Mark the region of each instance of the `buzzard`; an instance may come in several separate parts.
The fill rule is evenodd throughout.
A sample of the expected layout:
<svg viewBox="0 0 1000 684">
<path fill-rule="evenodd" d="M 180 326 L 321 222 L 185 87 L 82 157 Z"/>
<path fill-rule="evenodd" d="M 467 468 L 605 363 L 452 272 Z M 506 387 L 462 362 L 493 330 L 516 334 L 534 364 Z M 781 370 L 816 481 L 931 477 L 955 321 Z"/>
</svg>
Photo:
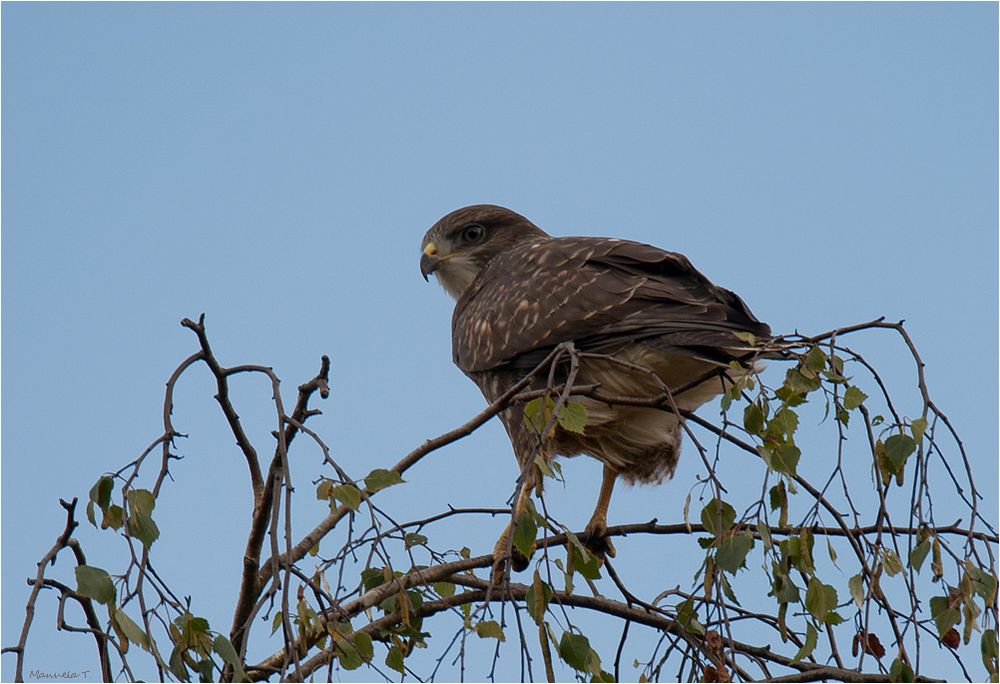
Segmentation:
<svg viewBox="0 0 1000 684">
<path fill-rule="evenodd" d="M 534 468 L 527 466 L 537 457 L 588 455 L 603 463 L 603 477 L 598 500 L 582 540 L 599 556 L 615 554 L 606 534 L 608 505 L 617 478 L 633 483 L 657 483 L 672 476 L 679 456 L 682 418 L 671 407 L 659 408 L 614 404 L 609 397 L 650 397 L 662 394 L 665 385 L 677 410 L 693 410 L 722 392 L 747 371 L 754 350 L 750 342 L 770 338 L 770 328 L 756 318 L 737 295 L 710 282 L 682 255 L 624 239 L 589 237 L 553 237 L 516 212 L 495 205 L 475 205 L 456 210 L 440 219 L 423 237 L 420 269 L 425 281 L 430 273 L 456 301 L 452 322 L 453 360 L 492 403 L 544 361 L 562 343 L 572 343 L 577 362 L 575 385 L 598 385 L 608 402 L 592 397 L 574 397 L 584 407 L 586 420 L 582 433 L 557 425 L 543 434 L 526 419 L 523 405 L 513 405 L 499 414 L 524 475 L 514 509 L 515 519 L 534 483 Z M 523 570 L 528 561 L 510 546 L 510 526 L 497 543 L 494 556 L 498 563 L 512 555 L 513 569 Z M 533 377 L 528 389 L 543 389 L 552 381 L 547 370 Z M 566 382 L 568 363 L 561 363 L 557 382 Z"/>
</svg>

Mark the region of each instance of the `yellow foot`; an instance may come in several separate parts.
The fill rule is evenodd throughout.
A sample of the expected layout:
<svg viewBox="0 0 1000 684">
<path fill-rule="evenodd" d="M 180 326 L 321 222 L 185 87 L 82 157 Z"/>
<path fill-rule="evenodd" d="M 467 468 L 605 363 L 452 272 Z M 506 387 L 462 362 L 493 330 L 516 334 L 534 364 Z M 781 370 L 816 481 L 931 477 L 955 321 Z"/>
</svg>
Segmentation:
<svg viewBox="0 0 1000 684">
<path fill-rule="evenodd" d="M 492 578 L 494 585 L 501 586 L 507 578 L 507 560 L 509 555 L 511 569 L 516 572 L 526 570 L 531 560 L 512 545 L 510 538 L 510 528 L 508 527 L 497 541 L 493 553 L 494 561 L 492 571 Z"/>
<path fill-rule="evenodd" d="M 613 558 L 616 557 L 616 550 L 610 538 L 607 534 L 607 528 L 606 521 L 600 520 L 592 520 L 585 529 L 581 540 L 586 548 L 599 559 L 603 560 L 607 557 Z"/>
</svg>

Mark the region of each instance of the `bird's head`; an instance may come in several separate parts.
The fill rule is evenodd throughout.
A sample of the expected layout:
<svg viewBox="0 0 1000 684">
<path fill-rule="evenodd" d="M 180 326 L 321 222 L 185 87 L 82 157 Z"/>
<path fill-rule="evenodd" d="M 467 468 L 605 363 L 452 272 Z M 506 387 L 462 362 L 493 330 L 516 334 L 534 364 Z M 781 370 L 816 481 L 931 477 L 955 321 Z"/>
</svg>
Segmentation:
<svg viewBox="0 0 1000 684">
<path fill-rule="evenodd" d="M 483 270 L 497 256 L 511 247 L 524 241 L 548 236 L 547 234 L 524 217 L 508 209 L 493 205 L 472 205 L 449 213 L 432 226 L 424 236 L 421 247 L 420 269 L 425 281 L 432 272 L 445 290 L 457 300 Z"/>
</svg>

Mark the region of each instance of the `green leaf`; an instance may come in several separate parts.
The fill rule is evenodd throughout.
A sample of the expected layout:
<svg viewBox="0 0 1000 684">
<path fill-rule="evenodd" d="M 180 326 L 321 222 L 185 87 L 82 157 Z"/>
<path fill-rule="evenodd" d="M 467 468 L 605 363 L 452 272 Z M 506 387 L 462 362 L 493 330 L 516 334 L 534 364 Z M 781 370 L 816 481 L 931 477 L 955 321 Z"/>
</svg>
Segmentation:
<svg viewBox="0 0 1000 684">
<path fill-rule="evenodd" d="M 169 670 L 181 681 L 189 681 L 190 675 L 185 665 L 182 655 L 187 649 L 178 643 L 173 649 L 169 658 Z"/>
<path fill-rule="evenodd" d="M 801 596 L 798 588 L 794 583 L 788 573 L 783 564 L 772 562 L 772 585 L 769 595 L 773 595 L 781 605 L 797 602 Z"/>
<path fill-rule="evenodd" d="M 584 560 L 588 559 L 590 555 L 587 549 L 575 534 L 568 530 L 566 532 L 567 538 L 573 547 L 579 551 Z M 570 548 L 568 544 L 566 548 Z"/>
<path fill-rule="evenodd" d="M 404 537 L 404 544 L 406 548 L 411 548 L 414 546 L 425 545 L 428 541 L 427 537 L 418 533 L 407 533 Z"/>
<path fill-rule="evenodd" d="M 403 675 L 404 673 L 403 655 L 401 649 L 397 646 L 393 645 L 388 652 L 385 659 L 385 665 L 398 672 Z"/>
<path fill-rule="evenodd" d="M 771 459 L 768 465 L 775 471 L 793 476 L 796 475 L 796 470 L 801 454 L 800 448 L 792 444 L 782 444 L 775 447 L 771 450 Z"/>
<path fill-rule="evenodd" d="M 525 599 L 526 606 L 529 613 L 537 624 L 541 626 L 546 611 L 553 594 L 551 587 L 541 579 L 538 569 L 536 568 L 534 573 L 532 585 L 528 588 Z"/>
<path fill-rule="evenodd" d="M 813 625 L 807 622 L 806 631 L 806 638 L 804 644 L 798 651 L 793 660 L 793 664 L 799 662 L 805 658 L 810 656 L 816 647 L 818 640 L 818 635 L 816 630 Z"/>
<path fill-rule="evenodd" d="M 101 528 L 104 529 L 110 527 L 116 530 L 120 530 L 123 523 L 123 507 L 113 504 L 108 506 L 101 524 Z"/>
<path fill-rule="evenodd" d="M 891 665 L 889 674 L 891 682 L 915 682 L 915 676 L 909 664 L 900 656 L 895 659 Z"/>
<path fill-rule="evenodd" d="M 962 617 L 964 622 L 963 639 L 963 643 L 967 645 L 970 641 L 973 629 L 979 631 L 978 618 L 981 612 L 977 605 L 971 600 L 965 600 L 962 604 Z"/>
<path fill-rule="evenodd" d="M 374 655 L 373 645 L 373 641 L 370 635 L 364 632 L 357 632 L 354 636 L 353 642 L 356 650 L 365 661 L 371 661 Z"/>
<path fill-rule="evenodd" d="M 844 365 L 844 360 L 835 354 L 831 354 L 828 359 L 831 378 L 838 378 L 843 379 Z"/>
<path fill-rule="evenodd" d="M 331 488 L 330 495 L 333 499 L 339 501 L 354 511 L 358 511 L 360 507 L 362 496 L 360 491 L 354 484 L 342 484 Z M 397 481 L 377 487 L 381 489 L 403 481 L 396 473 Z M 371 485 L 368 485 L 370 490 L 377 491 L 377 489 L 372 489 Z M 383 471 L 383 472 L 396 474 L 392 471 Z M 376 480 L 377 484 L 380 481 Z"/>
<path fill-rule="evenodd" d="M 328 621 L 325 626 L 327 633 L 333 638 L 335 642 L 352 639 L 354 634 L 354 629 L 349 621 Z"/>
<path fill-rule="evenodd" d="M 735 509 L 728 503 L 717 498 L 713 498 L 703 509 L 701 513 L 701 520 L 706 530 L 716 536 L 732 528 L 736 517 Z"/>
<path fill-rule="evenodd" d="M 583 549 L 574 547 L 570 550 L 573 556 L 573 569 L 587 579 L 595 580 L 600 578 L 600 560 L 594 555 Z"/>
<path fill-rule="evenodd" d="M 763 428 L 765 418 L 762 409 L 755 403 L 751 403 L 746 406 L 743 419 L 744 423 L 744 427 L 749 434 L 760 434 Z"/>
<path fill-rule="evenodd" d="M 931 548 L 931 540 L 928 538 L 918 544 L 909 554 L 909 566 L 919 573 L 920 570 L 925 559 Z"/>
<path fill-rule="evenodd" d="M 271 635 L 273 635 L 281 626 L 283 622 L 283 612 L 279 610 L 275 612 L 275 614 L 272 620 L 272 630 Z"/>
<path fill-rule="evenodd" d="M 334 652 L 340 667 L 347 671 L 358 669 L 365 661 L 358 652 L 353 642 L 344 639 L 335 642 L 334 648 Z"/>
<path fill-rule="evenodd" d="M 590 658 L 591 649 L 588 638 L 581 634 L 574 634 L 568 631 L 563 633 L 558 649 L 560 657 L 571 667 L 576 670 L 582 672 L 586 672 L 588 667 L 588 662 Z"/>
<path fill-rule="evenodd" d="M 725 571 L 734 574 L 745 565 L 746 558 L 753 546 L 753 536 L 748 530 L 743 533 L 725 536 L 720 542 L 716 555 L 716 564 Z"/>
<path fill-rule="evenodd" d="M 178 620 L 186 617 L 185 626 L 185 630 L 188 630 L 192 633 L 207 633 L 209 629 L 209 623 L 206 618 L 193 616 L 189 613 L 185 613 L 184 615 L 179 617 Z"/>
<path fill-rule="evenodd" d="M 502 642 L 505 641 L 505 635 L 499 623 L 491 620 L 478 623 L 475 627 L 476 634 L 481 638 L 494 638 Z"/>
<path fill-rule="evenodd" d="M 197 663 L 200 680 L 202 682 L 211 682 L 215 681 L 214 672 L 214 663 L 212 659 L 207 657 Z M 233 681 L 239 681 L 241 680 L 235 679 Z"/>
<path fill-rule="evenodd" d="M 400 475 L 394 471 L 383 469 L 375 469 L 364 478 L 365 484 L 371 494 L 397 484 L 405 482 Z"/>
<path fill-rule="evenodd" d="M 772 419 L 768 423 L 768 431 L 775 431 L 779 434 L 784 435 L 790 438 L 795 432 L 798 426 L 798 416 L 792 409 L 785 407 L 776 412 Z"/>
<path fill-rule="evenodd" d="M 129 642 L 133 643 L 148 651 L 149 649 L 149 641 L 148 637 L 141 627 L 130 618 L 124 610 L 118 609 L 111 605 L 109 608 L 109 613 L 123 635 L 127 638 Z"/>
<path fill-rule="evenodd" d="M 977 594 L 983 599 L 987 607 L 992 605 L 996 596 L 998 584 L 997 579 L 987 571 L 982 570 L 976 566 L 967 558 L 963 564 L 973 590 Z"/>
<path fill-rule="evenodd" d="M 769 552 L 773 547 L 773 541 L 768 527 L 762 518 L 757 520 L 757 531 L 762 541 L 765 552 Z"/>
<path fill-rule="evenodd" d="M 543 476 L 555 478 L 556 477 L 551 465 L 550 461 L 541 454 L 535 455 L 534 463 Z"/>
<path fill-rule="evenodd" d="M 138 509 L 133 509 L 130 513 L 126 524 L 126 528 L 129 535 L 140 540 L 147 549 L 158 539 L 159 535 L 158 527 L 149 514 Z"/>
<path fill-rule="evenodd" d="M 538 527 L 534 516 L 530 510 L 523 510 L 517 518 L 514 529 L 512 543 L 525 557 L 530 557 L 534 546 Z"/>
<path fill-rule="evenodd" d="M 902 564 L 895 552 L 890 549 L 883 547 L 881 553 L 883 566 L 888 576 L 892 577 L 902 572 L 903 568 Z"/>
<path fill-rule="evenodd" d="M 247 679 L 243 666 L 236 651 L 228 638 L 221 634 L 218 634 L 213 641 L 213 649 L 225 662 L 233 668 L 234 672 L 234 682 L 246 681 Z"/>
<path fill-rule="evenodd" d="M 372 643 L 372 638 L 364 632 L 357 632 L 354 636 L 354 649 L 361 657 L 366 662 L 370 662 L 375 656 L 375 649 Z"/>
<path fill-rule="evenodd" d="M 927 420 L 924 418 L 918 418 L 911 421 L 910 428 L 914 441 L 918 443 L 921 441 L 926 431 L 927 425 Z"/>
<path fill-rule="evenodd" d="M 565 570 L 562 561 L 557 557 L 554 562 L 557 568 L 564 572 L 564 592 L 571 595 L 573 592 L 573 573 Z M 567 548 L 567 553 L 568 557 L 571 557 L 571 553 Z"/>
<path fill-rule="evenodd" d="M 317 485 L 316 496 L 317 500 L 327 500 L 331 498 L 331 493 L 333 486 L 332 481 L 324 479 Z"/>
<path fill-rule="evenodd" d="M 77 593 L 109 606 L 113 605 L 116 595 L 116 590 L 109 574 L 103 569 L 91 566 L 79 565 L 75 568 L 77 583 Z"/>
<path fill-rule="evenodd" d="M 830 558 L 832 563 L 839 568 L 837 565 L 837 559 L 838 557 L 835 549 L 832 543 L 828 537 L 827 540 L 828 554 Z"/>
<path fill-rule="evenodd" d="M 368 591 L 383 584 L 388 581 L 385 576 L 384 568 L 374 567 L 364 569 L 361 573 L 361 578 L 365 591 Z"/>
<path fill-rule="evenodd" d="M 860 573 L 851 577 L 848 581 L 848 585 L 850 593 L 857 607 L 860 609 L 863 605 L 865 594 L 863 579 L 862 575 Z"/>
<path fill-rule="evenodd" d="M 735 385 L 721 395 L 720 405 L 723 412 L 728 412 L 729 409 L 734 399 L 738 399 L 740 396 L 740 390 L 739 386 Z"/>
<path fill-rule="evenodd" d="M 445 582 L 437 582 L 433 584 L 434 591 L 443 598 L 449 597 L 455 594 L 456 587 L 453 583 Z"/>
<path fill-rule="evenodd" d="M 805 366 L 809 369 L 815 372 L 821 371 L 826 366 L 827 357 L 824 351 L 817 346 L 814 346 L 806 355 L 804 359 Z"/>
<path fill-rule="evenodd" d="M 334 651 L 340 666 L 345 670 L 354 670 L 360 667 L 363 663 L 371 660 L 374 656 L 372 638 L 367 634 L 362 632 L 354 633 L 348 622 L 343 624 L 334 630 Z"/>
<path fill-rule="evenodd" d="M 536 433 L 541 433 L 548 423 L 553 411 L 555 407 L 555 402 L 549 397 L 539 397 L 527 402 L 524 407 L 524 416 L 526 425 Z"/>
<path fill-rule="evenodd" d="M 692 599 L 687 599 L 676 607 L 676 621 L 683 627 L 695 634 L 703 636 L 705 633 L 705 627 L 699 623 L 697 619 L 697 613 Z"/>
<path fill-rule="evenodd" d="M 581 403 L 569 402 L 562 407 L 557 416 L 558 423 L 563 429 L 574 433 L 583 434 L 585 429 L 587 418 L 586 408 Z"/>
<path fill-rule="evenodd" d="M 1000 655 L 998 655 L 998 643 L 997 632 L 993 629 L 988 629 L 983 632 L 980 644 L 983 663 L 991 677 L 991 680 L 995 680 L 998 672 L 998 661 L 1000 661 Z"/>
<path fill-rule="evenodd" d="M 787 405 L 790 406 L 797 406 L 806 402 L 807 400 L 802 393 L 796 392 L 787 386 L 782 386 L 775 391 L 775 396 Z"/>
<path fill-rule="evenodd" d="M 787 369 L 784 385 L 774 394 L 790 405 L 797 405 L 805 401 L 805 395 L 819 388 L 821 383 L 816 374 L 801 367 Z M 814 377 L 809 377 L 806 373 L 810 373 Z"/>
<path fill-rule="evenodd" d="M 130 647 L 130 643 L 127 638 L 121 630 L 121 629 L 117 622 L 112 619 L 110 623 L 111 628 L 114 632 L 115 636 L 118 638 L 121 649 L 121 653 L 123 654 L 127 653 Z M 110 605 L 108 608 L 110 614 L 114 609 L 114 605 Z"/>
<path fill-rule="evenodd" d="M 851 410 L 855 409 L 861 405 L 868 397 L 865 393 L 855 386 L 847 386 L 844 397 L 843 404 L 846 409 Z"/>
<path fill-rule="evenodd" d="M 769 497 L 770 507 L 772 511 L 780 509 L 780 513 L 778 527 L 785 527 L 787 524 L 788 500 L 784 480 L 780 480 L 777 484 L 770 488 L 769 493 Z"/>
<path fill-rule="evenodd" d="M 885 462 L 886 467 L 889 473 L 900 478 L 903 473 L 907 459 L 916 450 L 916 445 L 914 441 L 910 436 L 901 434 L 894 434 L 885 440 L 884 444 Z"/>
<path fill-rule="evenodd" d="M 738 606 L 741 605 L 729 581 L 725 574 L 719 574 L 717 576 L 719 580 L 725 596 L 734 604 Z"/>
<path fill-rule="evenodd" d="M 930 599 L 930 607 L 932 617 L 938 630 L 939 637 L 943 638 L 946 633 L 960 621 L 960 613 L 958 609 L 950 606 L 948 597 L 937 596 Z"/>
<path fill-rule="evenodd" d="M 417 590 L 408 590 L 406 593 L 410 607 L 410 625 L 418 634 L 423 619 L 419 614 L 424 599 L 422 593 Z"/>
<path fill-rule="evenodd" d="M 91 489 L 89 493 L 89 499 L 103 510 L 106 510 L 109 504 L 114 481 L 112 477 L 105 475 L 100 478 Z"/>
<path fill-rule="evenodd" d="M 824 584 L 818 578 L 814 577 L 809 581 L 807 587 L 805 604 L 808 611 L 820 622 L 824 621 L 827 615 L 838 603 L 836 591 L 834 587 Z"/>
<path fill-rule="evenodd" d="M 128 492 L 128 501 L 132 510 L 150 517 L 155 507 L 155 498 L 150 491 L 143 489 L 136 489 Z"/>
<path fill-rule="evenodd" d="M 845 618 L 835 611 L 830 610 L 827 614 L 823 622 L 828 625 L 835 626 L 841 624 L 845 622 Z"/>
</svg>

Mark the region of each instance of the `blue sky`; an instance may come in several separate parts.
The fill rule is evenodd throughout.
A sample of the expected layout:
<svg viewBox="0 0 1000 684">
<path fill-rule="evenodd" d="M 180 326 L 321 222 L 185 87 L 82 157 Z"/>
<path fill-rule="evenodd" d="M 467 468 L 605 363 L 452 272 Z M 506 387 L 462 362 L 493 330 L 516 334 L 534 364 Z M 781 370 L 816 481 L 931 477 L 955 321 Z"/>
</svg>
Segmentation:
<svg viewBox="0 0 1000 684">
<path fill-rule="evenodd" d="M 553 234 L 615 235 L 683 252 L 714 281 L 736 290 L 775 331 L 813 333 L 882 316 L 905 320 L 923 356 L 932 393 L 963 435 L 996 520 L 997 314 L 997 6 L 991 3 L 849 4 L 33 4 L 4 3 L 2 12 L 3 644 L 16 643 L 28 590 L 23 582 L 63 526 L 57 498 L 84 497 L 101 472 L 126 464 L 159 434 L 163 383 L 196 342 L 177 322 L 204 312 L 221 362 L 273 365 L 288 393 L 315 373 L 322 353 L 331 355 L 333 394 L 313 424 L 356 478 L 474 415 L 483 404 L 476 388 L 450 364 L 450 299 L 418 276 L 419 239 L 438 217 L 462 205 L 487 201 L 512 207 Z M 223 632 L 249 504 L 245 470 L 213 402 L 208 374 L 198 367 L 180 386 L 174 421 L 189 437 L 159 508 L 163 566 Z M 501 428 L 494 424 L 429 460 L 390 501 L 401 516 L 443 510 L 446 504 L 500 506 L 514 484 L 514 463 Z M 54 631 L 54 600 L 40 604 L 28 664 L 46 669 L 95 669 L 90 642 Z M 630 491 L 612 503 L 611 522 L 674 519 L 697 469 L 693 463 L 673 484 Z M 567 464 L 568 485 L 553 501 L 567 523 L 583 527 L 598 483 L 598 464 L 578 459 Z M 241 414 L 263 445 L 271 428 L 268 387 L 258 379 L 234 382 Z M 900 344 L 870 335 L 864 348 L 888 379 L 912 395 L 912 367 Z M 111 537 L 83 526 L 78 533 L 94 564 L 115 567 Z M 320 457 L 304 448 L 300 489 L 306 500 Z M 687 553 L 676 538 L 657 541 L 656 554 Z M 642 577 L 639 563 L 635 580 L 672 586 L 689 578 Z M 223 550 L 209 577 L 201 564 L 214 546 Z M 305 525 L 319 510 L 308 500 L 298 509 Z M 13 657 L 3 656 L 2 677 L 12 677 Z"/>
</svg>

